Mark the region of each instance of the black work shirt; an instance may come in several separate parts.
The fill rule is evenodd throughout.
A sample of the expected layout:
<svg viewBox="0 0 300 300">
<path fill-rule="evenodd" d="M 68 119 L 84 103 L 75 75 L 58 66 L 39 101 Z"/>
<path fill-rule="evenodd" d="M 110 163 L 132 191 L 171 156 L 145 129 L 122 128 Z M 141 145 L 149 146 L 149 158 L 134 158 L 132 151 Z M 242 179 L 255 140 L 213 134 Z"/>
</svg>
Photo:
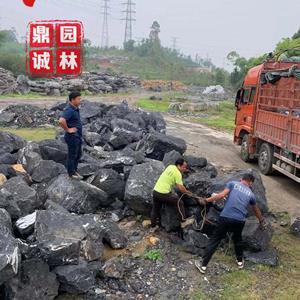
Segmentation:
<svg viewBox="0 0 300 300">
<path fill-rule="evenodd" d="M 74 134 L 77 136 L 82 137 L 82 125 L 80 117 L 80 112 L 78 108 L 76 108 L 70 104 L 68 104 L 64 110 L 61 115 L 61 117 L 65 119 L 68 127 L 71 128 L 75 127 L 76 129 L 77 127 L 77 132 Z"/>
</svg>

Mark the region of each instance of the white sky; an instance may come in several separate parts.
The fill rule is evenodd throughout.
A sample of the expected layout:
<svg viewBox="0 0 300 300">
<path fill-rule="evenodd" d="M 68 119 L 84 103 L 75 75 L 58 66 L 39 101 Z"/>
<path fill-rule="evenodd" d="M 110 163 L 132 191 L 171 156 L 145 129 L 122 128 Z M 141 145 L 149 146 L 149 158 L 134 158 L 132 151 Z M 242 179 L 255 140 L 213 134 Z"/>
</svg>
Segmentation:
<svg viewBox="0 0 300 300">
<path fill-rule="evenodd" d="M 271 51 L 281 38 L 290 36 L 300 28 L 299 18 L 300 6 L 300 0 L 254 0 L 250 1 L 242 0 L 136 0 L 136 21 L 134 25 L 133 37 L 138 39 L 148 37 L 151 24 L 155 19 L 161 24 L 161 40 L 163 45 L 172 47 L 172 37 L 178 37 L 177 47 L 184 53 L 194 55 L 198 52 L 201 57 L 209 56 L 216 65 L 226 67 L 225 57 L 230 51 L 235 50 L 242 55 L 248 57 Z M 21 0 L 0 0 L 0 28 L 6 28 L 15 27 L 20 37 L 25 35 L 27 24 L 30 21 L 46 19 L 75 19 L 83 21 L 85 32 L 85 37 L 90 39 L 96 45 L 100 45 L 102 24 L 101 6 L 103 5 L 102 0 L 37 0 L 34 8 L 25 7 Z M 125 23 L 121 20 L 123 7 L 121 3 L 127 0 L 110 0 L 110 17 L 109 21 L 110 45 L 122 46 Z"/>
</svg>

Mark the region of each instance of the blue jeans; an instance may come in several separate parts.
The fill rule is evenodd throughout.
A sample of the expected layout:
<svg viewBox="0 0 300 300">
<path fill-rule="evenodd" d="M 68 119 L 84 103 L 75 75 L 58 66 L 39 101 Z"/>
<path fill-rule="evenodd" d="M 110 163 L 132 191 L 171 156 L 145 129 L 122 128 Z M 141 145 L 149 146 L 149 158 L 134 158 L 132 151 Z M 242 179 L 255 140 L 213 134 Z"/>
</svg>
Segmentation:
<svg viewBox="0 0 300 300">
<path fill-rule="evenodd" d="M 74 175 L 77 170 L 78 164 L 82 154 L 82 142 L 81 137 L 75 134 L 66 134 L 65 136 L 65 140 L 68 146 L 68 156 L 66 164 L 66 166 L 69 176 L 70 176 Z"/>
</svg>

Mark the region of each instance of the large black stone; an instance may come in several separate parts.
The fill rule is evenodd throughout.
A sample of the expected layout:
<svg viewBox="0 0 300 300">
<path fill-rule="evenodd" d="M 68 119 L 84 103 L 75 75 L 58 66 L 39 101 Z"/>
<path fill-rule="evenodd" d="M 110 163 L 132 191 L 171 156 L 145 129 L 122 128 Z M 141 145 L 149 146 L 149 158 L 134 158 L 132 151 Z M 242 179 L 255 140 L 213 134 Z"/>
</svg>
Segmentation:
<svg viewBox="0 0 300 300">
<path fill-rule="evenodd" d="M 253 252 L 245 251 L 244 254 L 246 260 L 257 264 L 262 264 L 272 266 L 277 266 L 278 264 L 278 253 L 276 249 L 273 249 L 264 251 L 257 252 Z"/>
<path fill-rule="evenodd" d="M 137 132 L 127 130 L 122 128 L 115 128 L 109 140 L 109 144 L 116 150 L 124 148 L 127 145 L 140 140 L 142 137 L 142 132 L 140 131 L 135 131 Z"/>
<path fill-rule="evenodd" d="M 121 200 L 123 200 L 124 197 L 125 183 L 121 176 L 119 173 L 111 169 L 99 169 L 95 174 L 93 178 L 94 178 L 91 182 L 91 184 L 106 192 L 109 198 L 117 198 Z"/>
<path fill-rule="evenodd" d="M 37 259 L 33 259 L 31 260 L 27 260 L 23 262 L 20 270 L 19 274 L 5 283 L 5 291 L 6 299 L 23 300 L 51 300 L 55 298 L 58 294 L 58 290 L 59 284 L 56 278 L 55 273 L 49 271 L 49 267 L 46 263 L 41 260 Z"/>
<path fill-rule="evenodd" d="M 64 143 L 58 140 L 44 140 L 40 142 L 39 141 L 39 146 L 41 155 L 44 160 L 52 160 L 58 163 L 64 164 L 66 161 L 68 152 L 67 145 Z"/>
<path fill-rule="evenodd" d="M 82 181 L 70 179 L 68 175 L 59 175 L 52 183 L 47 190 L 48 199 L 49 199 L 59 204 L 65 208 L 69 211 L 81 214 L 88 213 L 92 213 L 101 207 L 110 206 L 108 205 L 114 201 L 108 197 L 106 193 L 100 189 L 92 185 Z"/>
<path fill-rule="evenodd" d="M 180 221 L 178 215 L 178 210 L 176 206 L 165 205 L 162 209 L 161 212 L 161 224 L 164 229 L 168 232 L 177 231 L 180 229 Z"/>
<path fill-rule="evenodd" d="M 60 266 L 55 268 L 54 271 L 56 273 L 58 281 L 60 282 L 60 286 L 59 290 L 63 292 L 67 292 L 71 294 L 84 294 L 90 291 L 96 284 L 95 275 L 96 277 L 97 273 L 94 269 L 89 267 L 89 263 L 83 261 L 76 265 Z M 98 268 L 101 268 L 100 263 Z"/>
<path fill-rule="evenodd" d="M 185 251 L 190 253 L 199 255 L 203 255 L 204 251 L 204 250 L 207 246 L 209 241 L 209 238 L 204 234 L 198 231 L 196 231 L 191 228 L 188 228 L 183 230 L 183 246 Z"/>
<path fill-rule="evenodd" d="M 164 155 L 163 162 L 166 167 L 170 165 L 174 165 L 177 160 L 183 157 L 182 156 L 179 152 L 178 152 L 174 150 L 173 150 L 169 152 Z"/>
<path fill-rule="evenodd" d="M 13 277 L 18 273 L 21 260 L 21 255 L 18 246 L 18 241 L 12 236 L 11 229 L 6 226 L 5 222 L 0 219 L 0 285 L 1 285 L 8 280 Z"/>
<path fill-rule="evenodd" d="M 188 190 L 189 190 L 198 196 L 202 197 L 206 197 L 210 196 L 210 192 L 212 184 L 213 183 L 211 178 L 208 174 L 201 172 L 196 172 L 198 173 L 193 173 L 188 176 L 184 181 L 185 184 Z"/>
<path fill-rule="evenodd" d="M 246 220 L 245 225 L 245 226 L 242 233 L 243 241 L 244 244 L 247 249 L 254 251 L 263 251 L 267 249 L 272 238 L 273 233 L 273 229 L 270 224 L 267 226 L 265 230 L 264 230 L 260 227 L 259 223 L 255 217 L 251 217 Z"/>
<path fill-rule="evenodd" d="M 0 207 L 4 209 L 9 213 L 12 218 L 12 219 L 16 219 L 22 215 L 21 211 L 19 207 L 15 201 L 12 194 L 7 190 L 5 188 L 1 188 L 3 189 L 0 189 Z"/>
<path fill-rule="evenodd" d="M 0 164 L 9 164 L 11 165 L 16 163 L 17 161 L 16 155 L 14 154 L 6 153 L 2 153 L 4 154 L 0 154 Z"/>
<path fill-rule="evenodd" d="M 40 208 L 42 204 L 42 203 L 39 198 L 38 199 L 37 193 L 34 189 L 28 186 L 26 182 L 21 178 L 23 177 L 14 177 L 10 179 L 2 186 L 2 189 L 4 189 L 8 191 L 8 192 L 12 194 L 13 200 L 17 205 L 19 207 L 21 214 L 20 216 L 24 216 L 31 213 L 36 209 Z"/>
<path fill-rule="evenodd" d="M 22 164 L 26 171 L 30 174 L 31 174 L 33 169 L 37 166 L 42 159 L 40 152 L 40 149 L 38 144 L 33 142 L 29 142 L 25 147 L 19 150 L 18 155 L 18 162 Z"/>
<path fill-rule="evenodd" d="M 150 215 L 152 204 L 153 199 L 152 192 L 155 184 L 157 180 L 163 171 L 164 170 L 164 166 L 162 162 L 156 161 L 153 160 L 142 164 L 133 166 L 126 184 L 125 193 L 125 201 L 127 205 L 137 213 L 146 215 Z"/>
<path fill-rule="evenodd" d="M 51 160 L 42 160 L 33 168 L 32 172 L 31 177 L 33 181 L 38 183 L 51 181 L 50 180 L 55 177 L 56 177 L 61 174 L 65 174 L 67 172 L 66 171 L 65 167 L 61 164 Z"/>
<path fill-rule="evenodd" d="M 144 150 L 147 157 L 158 160 L 163 160 L 165 154 L 173 150 L 175 150 L 182 154 L 185 152 L 187 147 L 185 142 L 183 139 L 167 135 L 158 132 L 154 132 L 149 134 L 145 137 L 145 138 L 141 143 L 140 147 Z"/>
<path fill-rule="evenodd" d="M 20 137 L 11 133 L 2 131 L 0 131 L 0 148 L 5 147 L 11 151 L 8 152 L 16 152 L 20 149 L 24 147 L 26 145 L 26 141 Z"/>
</svg>

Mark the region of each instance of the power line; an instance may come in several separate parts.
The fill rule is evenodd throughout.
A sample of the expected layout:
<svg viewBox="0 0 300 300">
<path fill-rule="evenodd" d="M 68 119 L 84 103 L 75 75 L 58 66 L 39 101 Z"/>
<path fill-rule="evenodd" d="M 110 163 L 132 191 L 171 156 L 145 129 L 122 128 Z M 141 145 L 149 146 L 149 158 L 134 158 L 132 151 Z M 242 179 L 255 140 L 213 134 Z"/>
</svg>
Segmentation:
<svg viewBox="0 0 300 300">
<path fill-rule="evenodd" d="M 122 4 L 125 5 L 126 5 L 126 9 L 122 12 L 125 13 L 125 17 L 126 18 L 122 19 L 126 21 L 125 26 L 125 30 L 124 43 L 128 42 L 128 41 L 132 40 L 133 25 L 133 21 L 137 20 L 135 18 L 134 20 L 134 15 L 136 12 L 134 9 L 135 3 L 131 0 L 127 0 L 127 2 Z"/>
<path fill-rule="evenodd" d="M 102 11 L 103 17 L 102 33 L 101 40 L 101 47 L 104 48 L 108 48 L 109 44 L 109 40 L 108 23 L 108 19 L 109 11 L 108 13 L 109 8 L 108 4 L 110 0 L 103 0 L 104 4 L 103 9 L 103 13 Z"/>
</svg>

